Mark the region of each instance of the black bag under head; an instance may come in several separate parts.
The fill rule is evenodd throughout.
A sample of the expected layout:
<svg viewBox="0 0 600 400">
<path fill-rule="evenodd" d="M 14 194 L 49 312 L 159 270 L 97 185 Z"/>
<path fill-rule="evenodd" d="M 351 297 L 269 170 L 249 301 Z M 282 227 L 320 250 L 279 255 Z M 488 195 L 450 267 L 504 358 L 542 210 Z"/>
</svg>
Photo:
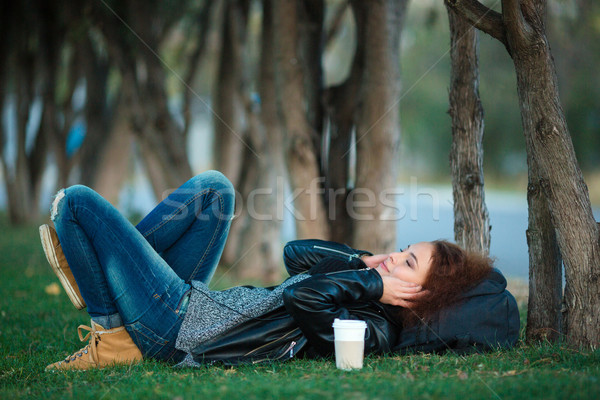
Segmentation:
<svg viewBox="0 0 600 400">
<path fill-rule="evenodd" d="M 476 351 L 484 351 L 511 347 L 518 341 L 520 325 L 520 319 L 516 301 L 510 292 L 506 288 L 506 280 L 498 269 L 493 269 L 489 276 L 462 296 L 461 301 L 434 314 L 426 323 L 420 322 L 413 326 L 403 329 L 394 350 L 399 353 L 420 352 L 442 352 L 450 350 L 455 353 L 464 354 Z"/>
</svg>

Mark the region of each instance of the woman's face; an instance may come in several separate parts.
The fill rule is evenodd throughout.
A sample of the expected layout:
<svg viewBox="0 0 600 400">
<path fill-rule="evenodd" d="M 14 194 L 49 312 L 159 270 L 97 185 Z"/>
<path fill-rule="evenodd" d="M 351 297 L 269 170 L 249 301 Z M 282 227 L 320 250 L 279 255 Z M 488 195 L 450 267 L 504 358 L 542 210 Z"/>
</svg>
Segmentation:
<svg viewBox="0 0 600 400">
<path fill-rule="evenodd" d="M 407 282 L 415 283 L 419 285 L 424 284 L 431 265 L 431 260 L 435 246 L 429 242 L 420 242 L 409 246 L 401 252 L 390 253 L 386 260 L 376 267 L 381 276 L 387 275 L 392 276 Z"/>
</svg>

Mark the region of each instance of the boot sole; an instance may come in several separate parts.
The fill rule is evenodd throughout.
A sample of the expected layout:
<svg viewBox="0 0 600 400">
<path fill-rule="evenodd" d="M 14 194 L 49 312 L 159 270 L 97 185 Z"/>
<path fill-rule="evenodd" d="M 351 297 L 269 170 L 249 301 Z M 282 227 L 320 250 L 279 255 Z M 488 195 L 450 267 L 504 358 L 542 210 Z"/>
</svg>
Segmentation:
<svg viewBox="0 0 600 400">
<path fill-rule="evenodd" d="M 59 279 L 67 295 L 75 307 L 80 310 L 87 306 L 81 300 L 70 283 L 69 280 L 61 268 L 57 258 L 50 234 L 49 227 L 43 224 L 39 229 L 41 242 L 46 258 L 52 269 Z"/>
</svg>

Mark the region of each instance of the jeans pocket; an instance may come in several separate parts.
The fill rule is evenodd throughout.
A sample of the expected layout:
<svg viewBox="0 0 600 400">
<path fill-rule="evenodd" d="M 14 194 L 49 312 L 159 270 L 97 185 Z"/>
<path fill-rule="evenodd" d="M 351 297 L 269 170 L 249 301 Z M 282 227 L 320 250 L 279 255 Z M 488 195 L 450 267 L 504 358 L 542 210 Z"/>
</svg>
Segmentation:
<svg viewBox="0 0 600 400">
<path fill-rule="evenodd" d="M 153 331 L 138 321 L 133 323 L 124 325 L 126 328 L 133 340 L 140 350 L 145 358 L 161 358 L 157 356 L 169 342 L 169 341 L 158 335 Z"/>
</svg>

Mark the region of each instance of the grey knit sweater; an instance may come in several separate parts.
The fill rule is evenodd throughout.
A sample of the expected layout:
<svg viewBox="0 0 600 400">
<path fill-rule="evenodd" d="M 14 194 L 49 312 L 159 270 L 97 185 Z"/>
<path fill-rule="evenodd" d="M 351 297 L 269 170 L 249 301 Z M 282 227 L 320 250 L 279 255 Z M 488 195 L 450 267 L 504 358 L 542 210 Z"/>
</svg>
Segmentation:
<svg viewBox="0 0 600 400">
<path fill-rule="evenodd" d="M 176 341 L 176 348 L 188 353 L 186 357 L 178 366 L 200 366 L 193 359 L 190 353 L 193 349 L 204 342 L 214 338 L 239 324 L 273 310 L 282 305 L 283 301 L 282 295 L 285 288 L 310 276 L 307 274 L 300 274 L 288 279 L 278 286 L 272 289 L 244 286 L 240 286 L 221 291 L 210 290 L 207 285 L 199 281 L 192 281 L 193 289 L 189 301 L 188 307 Z"/>
</svg>

